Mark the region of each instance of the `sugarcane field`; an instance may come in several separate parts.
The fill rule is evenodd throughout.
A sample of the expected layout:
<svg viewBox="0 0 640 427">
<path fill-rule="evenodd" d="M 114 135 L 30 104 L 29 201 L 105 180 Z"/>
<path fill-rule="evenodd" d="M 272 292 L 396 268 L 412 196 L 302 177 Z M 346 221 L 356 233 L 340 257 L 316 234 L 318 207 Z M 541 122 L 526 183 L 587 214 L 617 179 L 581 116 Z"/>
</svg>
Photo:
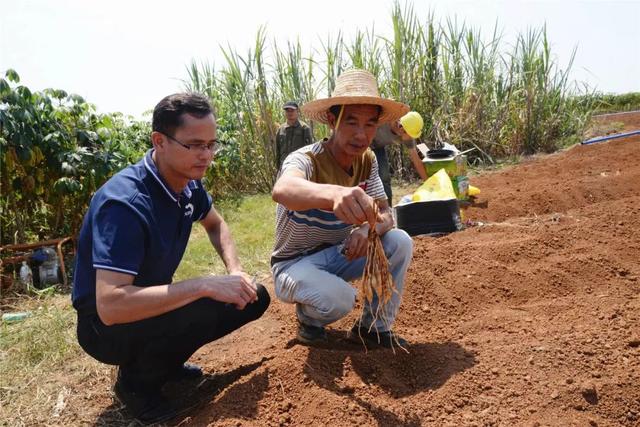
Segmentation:
<svg viewBox="0 0 640 427">
<path fill-rule="evenodd" d="M 420 2 L 385 0 L 291 4 L 242 0 L 227 5 L 204 2 L 69 2 L 57 5 L 37 0 L 7 5 L 0 23 L 0 95 L 0 426 L 415 426 L 640 427 L 640 79 L 639 2 L 448 1 Z"/>
</svg>

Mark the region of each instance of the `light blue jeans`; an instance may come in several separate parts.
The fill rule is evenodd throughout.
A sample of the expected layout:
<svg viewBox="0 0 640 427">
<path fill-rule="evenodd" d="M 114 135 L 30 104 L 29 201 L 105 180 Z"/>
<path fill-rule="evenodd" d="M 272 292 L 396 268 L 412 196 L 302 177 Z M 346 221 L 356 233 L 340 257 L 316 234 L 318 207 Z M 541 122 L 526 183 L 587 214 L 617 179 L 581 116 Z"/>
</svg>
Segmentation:
<svg viewBox="0 0 640 427">
<path fill-rule="evenodd" d="M 332 323 L 349 314 L 355 305 L 356 289 L 348 282 L 362 276 L 366 260 L 366 256 L 349 262 L 340 252 L 341 246 L 335 245 L 310 255 L 276 263 L 271 267 L 274 278 L 276 296 L 284 302 L 296 304 L 296 310 L 299 321 L 312 326 L 324 326 Z M 382 314 L 372 327 L 381 333 L 390 328 L 396 318 L 402 297 L 405 275 L 412 257 L 413 241 L 407 233 L 398 229 L 391 229 L 381 239 L 385 253 L 389 261 L 389 268 L 397 291 L 381 310 Z M 378 300 L 375 294 L 371 305 L 366 304 L 362 319 L 362 325 L 369 328 L 373 321 L 373 313 L 377 311 Z"/>
</svg>

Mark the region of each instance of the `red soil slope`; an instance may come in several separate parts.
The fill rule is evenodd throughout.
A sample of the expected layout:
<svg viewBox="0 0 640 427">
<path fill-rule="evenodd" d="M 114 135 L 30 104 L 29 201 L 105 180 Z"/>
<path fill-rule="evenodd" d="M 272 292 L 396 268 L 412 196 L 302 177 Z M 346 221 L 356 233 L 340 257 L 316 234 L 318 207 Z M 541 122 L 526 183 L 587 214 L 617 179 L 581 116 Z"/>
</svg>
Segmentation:
<svg viewBox="0 0 640 427">
<path fill-rule="evenodd" d="M 366 353 L 361 346 L 345 340 L 347 330 L 355 319 L 355 313 L 331 327 L 332 349 L 314 349 L 295 344 L 294 308 L 274 300 L 267 314 L 256 323 L 200 350 L 193 358 L 211 374 L 196 390 L 168 390 L 184 402 L 201 404 L 174 422 L 189 426 L 350 425 L 409 426 L 547 426 L 640 426 L 640 136 L 587 146 L 579 146 L 553 155 L 531 158 L 518 165 L 472 177 L 471 182 L 483 191 L 477 203 L 465 215 L 479 224 L 442 238 L 416 237 L 415 252 L 396 329 L 411 342 L 408 353 L 377 350 Z M 87 373 L 87 384 L 76 390 L 61 423 L 129 424 L 117 404 L 111 404 L 108 379 Z M 640 129 L 640 116 L 622 116 L 614 120 L 627 122 L 626 130 Z"/>
</svg>

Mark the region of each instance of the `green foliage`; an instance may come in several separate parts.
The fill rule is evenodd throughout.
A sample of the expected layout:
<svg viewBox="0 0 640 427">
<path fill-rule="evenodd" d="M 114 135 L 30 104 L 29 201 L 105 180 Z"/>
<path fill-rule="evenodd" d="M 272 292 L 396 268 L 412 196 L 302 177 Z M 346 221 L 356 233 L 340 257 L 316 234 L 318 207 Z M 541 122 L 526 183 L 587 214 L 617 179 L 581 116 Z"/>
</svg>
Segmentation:
<svg viewBox="0 0 640 427">
<path fill-rule="evenodd" d="M 520 154 L 528 154 L 540 151 L 549 152 L 563 146 L 570 140 L 577 140 L 589 119 L 593 104 L 589 99 L 578 100 L 575 96 L 579 91 L 575 84 L 567 80 L 573 57 L 564 70 L 559 68 L 553 59 L 545 29 L 531 29 L 519 35 L 513 47 L 506 47 L 496 27 L 489 36 L 464 24 L 449 20 L 443 25 L 436 22 L 433 14 L 429 14 L 424 23 L 417 19 L 411 7 L 402 8 L 396 3 L 392 12 L 395 33 L 393 40 L 386 40 L 390 68 L 382 84 L 385 94 L 408 104 L 425 118 L 424 141 L 433 146 L 441 142 L 453 143 L 462 150 L 476 148 L 469 155 L 472 164 L 486 163 Z M 407 171 L 407 159 L 402 156 L 399 147 L 393 147 L 390 161 L 397 172 Z"/>
<path fill-rule="evenodd" d="M 86 103 L 80 96 L 69 94 L 62 90 L 48 89 L 41 92 L 31 92 L 26 86 L 18 85 L 20 76 L 13 70 L 7 70 L 4 79 L 0 78 L 0 156 L 2 160 L 0 172 L 0 185 L 3 196 L 0 202 L 1 244 L 57 237 L 76 233 L 91 197 L 97 188 L 113 174 L 140 157 L 147 143 L 149 125 L 134 122 L 118 113 L 105 115 L 97 114 L 93 105 Z"/>
<path fill-rule="evenodd" d="M 395 2 L 391 12 L 392 36 L 386 39 L 376 34 L 375 30 L 357 31 L 353 40 L 346 40 L 341 33 L 321 39 L 321 49 L 304 54 L 299 42 L 267 46 L 265 28 L 257 32 L 255 48 L 243 56 L 230 48 L 224 50 L 226 61 L 216 72 L 212 65 L 191 63 L 185 88 L 207 93 L 216 106 L 226 144 L 209 175 L 214 193 L 219 196 L 237 193 L 269 191 L 275 179 L 274 134 L 279 122 L 284 120 L 280 109 L 283 101 L 293 99 L 303 103 L 317 97 L 330 95 L 336 79 L 343 70 L 356 67 L 370 70 L 377 78 L 382 94 L 408 104 L 426 120 L 422 139 L 431 145 L 446 141 L 455 144 L 462 150 L 476 148 L 469 156 L 472 163 L 492 163 L 498 159 L 541 151 L 549 152 L 580 138 L 595 106 L 596 98 L 585 89 L 581 90 L 568 78 L 573 58 L 562 68 L 555 62 L 545 28 L 528 30 L 520 34 L 512 46 L 503 42 L 497 27 L 488 35 L 455 20 L 437 21 L 432 13 L 420 18 L 408 2 L 404 7 Z M 413 173 L 407 157 L 399 147 L 391 147 L 390 160 L 395 176 L 405 178 Z M 328 134 L 326 126 L 315 124 L 314 135 L 318 140 Z"/>
<path fill-rule="evenodd" d="M 275 65 L 266 65 L 266 31 L 262 27 L 257 33 L 255 46 L 244 57 L 231 47 L 221 48 L 227 64 L 216 73 L 213 66 L 205 62 L 199 65 L 194 60 L 188 68 L 188 77 L 183 82 L 186 90 L 201 92 L 208 96 L 216 108 L 219 136 L 223 142 L 221 151 L 216 155 L 216 160 L 208 173 L 209 188 L 215 197 L 225 197 L 239 193 L 269 192 L 273 186 L 277 170 L 275 144 L 275 134 L 282 120 L 281 105 L 288 100 L 296 100 L 301 103 L 315 98 L 314 77 L 315 63 L 303 55 L 300 43 L 288 43 L 286 52 L 275 48 Z"/>
<path fill-rule="evenodd" d="M 607 113 L 640 110 L 640 92 L 630 92 L 632 93 L 620 94 L 596 94 L 592 96 L 592 102 L 594 102 L 596 106 L 595 113 Z"/>
<path fill-rule="evenodd" d="M 496 28 L 488 35 L 455 20 L 437 21 L 432 13 L 419 17 L 411 5 L 394 4 L 390 15 L 393 32 L 389 38 L 380 37 L 373 28 L 358 32 L 348 41 L 340 32 L 320 40 L 321 49 L 305 51 L 298 40 L 282 46 L 267 42 L 266 28 L 258 29 L 254 46 L 243 55 L 230 46 L 221 49 L 226 60 L 216 68 L 207 62 L 189 64 L 184 89 L 207 94 L 216 108 L 219 137 L 222 147 L 205 179 L 215 199 L 270 191 L 276 178 L 275 132 L 284 119 L 281 107 L 284 101 L 295 100 L 302 104 L 318 97 L 330 95 L 341 71 L 354 67 L 368 69 L 377 77 L 382 95 L 407 103 L 426 120 L 422 140 L 432 146 L 444 141 L 456 144 L 462 150 L 476 148 L 469 155 L 472 164 L 493 163 L 501 159 L 540 151 L 549 152 L 580 139 L 594 109 L 602 111 L 639 108 L 640 94 L 614 96 L 592 93 L 568 80 L 573 58 L 562 69 L 553 57 L 545 28 L 528 30 L 520 34 L 513 45 L 506 45 Z M 100 115 L 79 96 L 52 89 L 34 93 L 20 83 L 18 73 L 9 69 L 0 80 L 0 103 L 1 211 L 2 243 L 66 235 L 76 232 L 91 195 L 111 175 L 140 157 L 148 143 L 149 126 L 118 114 Z M 401 147 L 390 147 L 390 160 L 395 178 L 408 178 L 414 173 Z M 327 126 L 310 123 L 317 140 L 328 135 Z"/>
</svg>

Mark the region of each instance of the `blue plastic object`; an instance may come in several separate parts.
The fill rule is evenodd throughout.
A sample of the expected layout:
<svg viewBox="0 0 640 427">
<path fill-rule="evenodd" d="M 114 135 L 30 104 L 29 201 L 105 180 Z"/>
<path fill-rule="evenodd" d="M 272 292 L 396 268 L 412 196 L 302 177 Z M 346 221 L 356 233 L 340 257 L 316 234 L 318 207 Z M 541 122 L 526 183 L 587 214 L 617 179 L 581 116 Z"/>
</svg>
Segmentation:
<svg viewBox="0 0 640 427">
<path fill-rule="evenodd" d="M 609 135 L 607 136 L 594 138 L 581 142 L 581 145 L 588 145 L 590 144 L 602 142 L 614 139 L 626 137 L 638 134 L 640 134 L 640 130 L 637 130 L 633 131 L 624 133 Z"/>
</svg>

